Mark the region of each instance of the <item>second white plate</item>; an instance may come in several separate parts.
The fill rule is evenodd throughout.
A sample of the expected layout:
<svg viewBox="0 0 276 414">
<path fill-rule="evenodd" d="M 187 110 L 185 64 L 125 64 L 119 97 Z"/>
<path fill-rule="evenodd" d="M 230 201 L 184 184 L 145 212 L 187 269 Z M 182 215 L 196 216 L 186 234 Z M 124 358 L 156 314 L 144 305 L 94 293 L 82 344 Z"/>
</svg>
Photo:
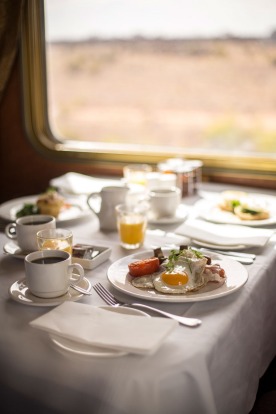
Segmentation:
<svg viewBox="0 0 276 414">
<path fill-rule="evenodd" d="M 127 354 L 127 352 L 107 349 L 94 346 L 87 345 L 76 342 L 69 339 L 58 336 L 59 335 L 50 334 L 50 338 L 56 346 L 57 346 L 62 350 L 83 356 L 94 357 L 105 357 L 103 358 L 112 357 L 116 357 L 123 356 Z M 108 306 L 102 306 L 101 308 L 105 309 L 109 311 L 123 314 L 134 315 L 146 317 L 150 317 L 149 315 L 142 311 L 135 309 L 126 308 L 122 307 L 118 307 L 116 308 Z"/>
<path fill-rule="evenodd" d="M 225 250 L 239 250 L 248 249 L 248 246 L 242 244 L 230 245 L 232 244 L 226 245 L 222 245 L 214 244 L 199 240 L 192 239 L 192 243 L 196 244 L 198 246 L 214 249 Z"/>
</svg>

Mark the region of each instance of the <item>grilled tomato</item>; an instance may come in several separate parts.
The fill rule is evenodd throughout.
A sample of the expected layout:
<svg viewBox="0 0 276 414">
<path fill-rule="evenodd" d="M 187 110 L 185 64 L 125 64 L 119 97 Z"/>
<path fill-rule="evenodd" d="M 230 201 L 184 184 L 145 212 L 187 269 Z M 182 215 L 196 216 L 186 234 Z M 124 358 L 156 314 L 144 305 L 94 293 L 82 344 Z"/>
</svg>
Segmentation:
<svg viewBox="0 0 276 414">
<path fill-rule="evenodd" d="M 157 271 L 158 271 L 160 265 L 159 260 L 157 257 L 153 257 L 148 259 L 140 260 L 133 262 L 128 265 L 129 270 L 129 274 L 134 277 L 137 277 L 153 273 Z"/>
</svg>

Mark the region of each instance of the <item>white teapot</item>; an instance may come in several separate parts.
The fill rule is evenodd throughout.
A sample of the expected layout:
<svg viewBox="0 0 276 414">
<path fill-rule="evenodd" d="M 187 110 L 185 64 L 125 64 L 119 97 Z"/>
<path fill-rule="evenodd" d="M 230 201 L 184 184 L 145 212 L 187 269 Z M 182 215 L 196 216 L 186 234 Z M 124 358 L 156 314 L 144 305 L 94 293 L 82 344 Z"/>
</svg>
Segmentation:
<svg viewBox="0 0 276 414">
<path fill-rule="evenodd" d="M 87 201 L 89 208 L 98 216 L 100 224 L 100 230 L 106 230 L 113 231 L 117 229 L 117 224 L 115 208 L 116 205 L 124 203 L 129 189 L 127 186 L 109 186 L 101 188 L 103 189 L 99 192 L 93 192 L 88 196 Z"/>
</svg>

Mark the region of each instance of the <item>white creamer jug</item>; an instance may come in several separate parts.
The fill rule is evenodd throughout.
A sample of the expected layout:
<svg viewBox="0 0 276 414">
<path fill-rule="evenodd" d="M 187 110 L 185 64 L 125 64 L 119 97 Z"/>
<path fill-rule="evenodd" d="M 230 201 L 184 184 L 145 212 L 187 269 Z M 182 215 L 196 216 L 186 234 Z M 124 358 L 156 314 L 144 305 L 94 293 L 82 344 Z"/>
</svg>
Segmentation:
<svg viewBox="0 0 276 414">
<path fill-rule="evenodd" d="M 103 187 L 101 191 L 92 193 L 88 196 L 87 201 L 88 205 L 93 212 L 98 216 L 100 224 L 100 229 L 105 230 L 113 231 L 117 229 L 117 225 L 115 207 L 117 205 L 125 202 L 126 197 L 128 190 L 129 190 L 127 186 L 106 186 L 108 187 Z"/>
</svg>

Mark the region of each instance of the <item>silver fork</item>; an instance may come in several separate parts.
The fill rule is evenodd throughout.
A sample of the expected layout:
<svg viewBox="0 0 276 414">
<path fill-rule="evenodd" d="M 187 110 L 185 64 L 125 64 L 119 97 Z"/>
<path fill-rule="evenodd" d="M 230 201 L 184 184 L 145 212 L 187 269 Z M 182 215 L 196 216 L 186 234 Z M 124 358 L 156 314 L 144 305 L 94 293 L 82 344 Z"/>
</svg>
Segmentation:
<svg viewBox="0 0 276 414">
<path fill-rule="evenodd" d="M 150 306 L 138 303 L 125 303 L 117 300 L 101 283 L 96 283 L 93 287 L 99 296 L 109 305 L 116 307 L 121 306 L 147 309 L 155 312 L 164 316 L 175 320 L 179 322 L 179 324 L 191 327 L 195 327 L 201 325 L 201 320 L 194 318 L 189 318 L 180 316 L 166 312 Z"/>
</svg>

